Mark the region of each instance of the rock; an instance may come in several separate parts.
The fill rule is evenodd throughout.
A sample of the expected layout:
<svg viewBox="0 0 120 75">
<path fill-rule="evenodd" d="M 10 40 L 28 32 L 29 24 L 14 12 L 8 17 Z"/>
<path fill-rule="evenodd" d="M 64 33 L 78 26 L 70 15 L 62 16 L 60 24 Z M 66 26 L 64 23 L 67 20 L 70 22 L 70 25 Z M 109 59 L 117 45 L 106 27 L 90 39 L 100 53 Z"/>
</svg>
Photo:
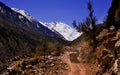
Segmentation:
<svg viewBox="0 0 120 75">
<path fill-rule="evenodd" d="M 16 64 L 13 64 L 7 68 L 7 70 L 12 71 L 16 69 Z"/>
<path fill-rule="evenodd" d="M 2 74 L 4 75 L 10 75 L 10 73 L 9 72 L 5 72 L 5 73 Z"/>
<path fill-rule="evenodd" d="M 48 57 L 48 59 L 52 57 L 50 55 L 46 56 Z"/>
<path fill-rule="evenodd" d="M 50 64 L 51 67 L 55 65 L 56 64 L 51 63 L 53 64 Z"/>
<path fill-rule="evenodd" d="M 113 66 L 113 70 L 115 74 L 116 74 L 118 70 L 117 67 L 117 63 L 118 59 L 116 60 L 115 61 Z"/>
<path fill-rule="evenodd" d="M 107 29 L 103 29 L 102 33 L 101 31 L 100 34 L 95 38 L 99 41 L 100 41 L 105 37 L 108 32 L 108 30 Z"/>
<path fill-rule="evenodd" d="M 120 75 L 120 57 L 117 62 L 118 74 Z"/>
<path fill-rule="evenodd" d="M 101 62 L 100 61 L 101 68 L 105 69 L 106 70 L 110 68 L 114 57 L 113 55 L 107 54 L 107 55 L 101 58 L 100 60 Z"/>
<path fill-rule="evenodd" d="M 26 65 L 27 70 L 28 68 L 31 69 L 34 67 L 30 64 L 28 65 Z"/>
<path fill-rule="evenodd" d="M 111 54 L 110 50 L 104 49 L 102 52 L 102 56 L 104 56 L 108 54 Z"/>
<path fill-rule="evenodd" d="M 115 44 L 115 48 L 116 48 L 120 47 L 120 38 Z"/>
<path fill-rule="evenodd" d="M 112 69 L 115 74 L 120 75 L 120 58 L 119 58 L 115 60 L 113 67 L 113 69 Z"/>
<path fill-rule="evenodd" d="M 118 68 L 120 68 L 120 58 L 118 58 L 117 65 L 118 63 Z"/>
<path fill-rule="evenodd" d="M 49 58 L 52 60 L 55 58 L 53 57 Z"/>
<path fill-rule="evenodd" d="M 116 22 L 120 22 L 120 5 L 118 5 L 118 7 L 115 13 L 115 20 Z M 118 0 L 119 2 L 120 4 L 120 1 Z"/>
<path fill-rule="evenodd" d="M 117 38 L 120 38 L 120 29 L 118 29 L 116 35 Z"/>
<path fill-rule="evenodd" d="M 115 27 L 112 25 L 111 27 L 110 25 L 110 30 L 111 32 L 115 31 Z"/>
<path fill-rule="evenodd" d="M 68 70 L 69 68 L 69 66 L 67 64 L 63 63 L 62 65 L 61 63 L 61 68 L 64 70 Z"/>
</svg>

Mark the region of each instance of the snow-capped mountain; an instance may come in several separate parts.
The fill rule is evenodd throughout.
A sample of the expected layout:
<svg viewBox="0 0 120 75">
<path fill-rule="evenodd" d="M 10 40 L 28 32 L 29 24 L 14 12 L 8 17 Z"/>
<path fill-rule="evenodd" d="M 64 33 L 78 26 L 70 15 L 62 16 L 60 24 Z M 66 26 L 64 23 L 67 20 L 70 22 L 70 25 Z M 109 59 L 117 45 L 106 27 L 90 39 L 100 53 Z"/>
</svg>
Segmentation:
<svg viewBox="0 0 120 75">
<path fill-rule="evenodd" d="M 17 13 L 20 13 L 16 16 L 18 16 L 19 20 L 25 23 L 26 25 L 22 26 L 25 27 L 27 24 L 27 27 L 26 28 L 30 29 L 36 32 L 39 32 L 43 34 L 47 34 L 49 36 L 53 37 L 57 37 L 61 38 L 65 40 L 71 41 L 75 39 L 81 35 L 80 33 L 79 33 L 75 30 L 66 24 L 65 24 L 61 22 L 54 22 L 48 23 L 40 22 L 35 19 L 25 11 L 20 9 L 14 8 L 10 8 Z M 29 21 L 31 22 L 28 22 Z"/>
<path fill-rule="evenodd" d="M 46 34 L 51 37 L 58 37 L 64 39 L 62 40 L 67 40 L 64 38 L 65 37 L 60 34 L 58 34 L 52 31 L 48 28 L 40 23 L 40 22 L 35 19 L 30 15 L 28 15 L 30 14 L 25 11 L 17 8 L 11 8 L 12 10 L 22 15 L 23 16 L 19 16 L 19 19 L 23 20 L 25 18 L 21 18 L 24 17 L 29 20 L 32 24 L 35 24 L 31 26 L 33 27 L 31 28 L 35 28 L 31 30 L 37 30 L 37 32 L 43 32 L 41 33 Z M 28 26 L 30 27 L 29 24 Z"/>
<path fill-rule="evenodd" d="M 23 10 L 16 8 L 10 8 L 16 12 L 21 14 L 25 17 L 30 21 L 32 21 L 30 22 L 36 21 L 30 14 L 29 16 L 29 12 L 28 14 L 25 10 Z M 21 16 L 21 18 L 22 18 L 22 17 Z"/>
<path fill-rule="evenodd" d="M 20 9 L 14 8 L 10 8 L 13 10 L 18 13 L 22 14 L 23 15 L 23 16 L 18 16 L 20 17 L 18 18 L 23 19 L 23 17 L 24 15 L 25 19 L 26 18 L 31 22 L 35 24 L 36 28 L 40 29 L 41 31 L 41 28 L 44 28 L 40 26 L 42 25 L 47 28 L 49 28 L 43 31 L 44 32 L 49 35 L 52 36 L 54 36 L 54 34 L 50 34 L 50 32 L 49 31 L 45 31 L 49 29 L 54 33 L 58 35 L 56 36 L 58 36 L 63 39 L 66 40 L 71 41 L 75 39 L 81 35 L 81 34 L 72 28 L 68 25 L 61 22 L 54 22 L 48 23 L 44 22 L 46 23 L 40 22 L 35 19 L 25 11 Z"/>
<path fill-rule="evenodd" d="M 53 22 L 49 23 L 43 22 L 40 21 L 41 24 L 47 27 L 51 30 L 56 33 L 58 33 L 64 36 L 65 39 L 69 41 L 72 41 L 81 35 L 82 33 L 77 32 L 76 30 L 72 28 L 68 25 L 64 23 L 60 22 Z"/>
</svg>

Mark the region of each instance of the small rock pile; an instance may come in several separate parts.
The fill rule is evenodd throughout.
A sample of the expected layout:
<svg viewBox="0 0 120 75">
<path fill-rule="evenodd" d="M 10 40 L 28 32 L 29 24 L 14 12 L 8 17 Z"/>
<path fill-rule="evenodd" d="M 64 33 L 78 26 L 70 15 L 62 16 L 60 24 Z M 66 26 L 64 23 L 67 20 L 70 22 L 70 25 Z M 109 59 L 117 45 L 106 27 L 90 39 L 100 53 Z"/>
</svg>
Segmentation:
<svg viewBox="0 0 120 75">
<path fill-rule="evenodd" d="M 44 60 L 44 56 L 38 56 L 35 55 L 33 56 L 21 58 L 17 60 L 11 61 L 11 63 L 9 63 L 7 67 L 1 72 L 0 73 L 2 75 L 58 75 L 64 73 L 62 72 L 68 69 L 67 67 L 67 64 L 63 63 L 60 59 L 59 56 L 51 55 L 47 55 Z"/>
</svg>

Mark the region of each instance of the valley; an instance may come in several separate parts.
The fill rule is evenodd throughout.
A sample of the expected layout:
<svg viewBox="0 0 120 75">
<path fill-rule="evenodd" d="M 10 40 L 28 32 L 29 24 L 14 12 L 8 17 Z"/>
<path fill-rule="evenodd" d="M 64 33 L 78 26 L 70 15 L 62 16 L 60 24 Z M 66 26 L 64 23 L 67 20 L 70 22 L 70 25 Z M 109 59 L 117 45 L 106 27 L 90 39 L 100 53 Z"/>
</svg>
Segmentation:
<svg viewBox="0 0 120 75">
<path fill-rule="evenodd" d="M 97 19 L 96 18 L 93 13 L 94 10 L 93 10 L 91 2 L 88 2 L 88 6 L 89 14 L 83 22 L 79 22 L 73 21 L 73 28 L 66 24 L 65 23 L 56 21 L 57 22 L 52 22 L 48 23 L 48 22 L 39 21 L 33 17 L 27 12 L 18 8 L 12 8 L 8 6 L 0 1 L 0 75 L 120 75 L 120 1 L 118 0 L 112 0 L 110 8 L 109 8 L 107 17 L 104 22 L 100 24 L 96 24 Z"/>
</svg>

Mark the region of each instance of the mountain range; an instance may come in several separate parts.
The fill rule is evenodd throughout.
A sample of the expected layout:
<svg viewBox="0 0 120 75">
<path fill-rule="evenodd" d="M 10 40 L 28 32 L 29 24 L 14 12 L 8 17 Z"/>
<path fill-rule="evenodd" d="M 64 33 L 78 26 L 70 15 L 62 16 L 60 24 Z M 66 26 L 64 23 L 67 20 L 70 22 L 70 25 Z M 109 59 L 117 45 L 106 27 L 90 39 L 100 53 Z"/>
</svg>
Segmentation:
<svg viewBox="0 0 120 75">
<path fill-rule="evenodd" d="M 36 28 L 40 30 L 42 30 L 40 29 L 44 30 L 42 31 L 49 36 L 53 36 L 51 37 L 56 36 L 57 36 L 63 39 L 63 40 L 72 41 L 81 35 L 81 34 L 74 29 L 72 28 L 68 25 L 64 23 L 60 22 L 54 22 L 48 23 L 40 21 L 38 21 L 35 19 L 25 11 L 17 8 L 10 8 L 16 12 L 21 14 L 20 16 L 19 14 L 19 19 L 21 19 L 22 21 L 23 17 L 27 18 L 30 22 L 35 23 Z M 46 27 L 46 29 L 43 29 L 41 28 Z M 54 33 L 56 34 L 53 34 Z"/>
<path fill-rule="evenodd" d="M 42 49 L 46 43 L 50 46 L 58 48 L 56 47 L 63 45 L 68 42 L 73 40 L 80 36 L 81 34 L 76 31 L 66 24 L 59 22 L 55 22 L 49 23 L 38 21 L 31 16 L 26 11 L 14 8 L 11 8 L 4 4 L 5 3 L 0 2 L 0 66 L 4 63 L 9 61 L 9 59 L 11 59 L 16 56 L 23 55 L 31 55 L 29 54 L 38 52 L 39 49 L 41 54 L 43 49 Z M 50 49 L 52 48 L 47 48 Z"/>
</svg>

